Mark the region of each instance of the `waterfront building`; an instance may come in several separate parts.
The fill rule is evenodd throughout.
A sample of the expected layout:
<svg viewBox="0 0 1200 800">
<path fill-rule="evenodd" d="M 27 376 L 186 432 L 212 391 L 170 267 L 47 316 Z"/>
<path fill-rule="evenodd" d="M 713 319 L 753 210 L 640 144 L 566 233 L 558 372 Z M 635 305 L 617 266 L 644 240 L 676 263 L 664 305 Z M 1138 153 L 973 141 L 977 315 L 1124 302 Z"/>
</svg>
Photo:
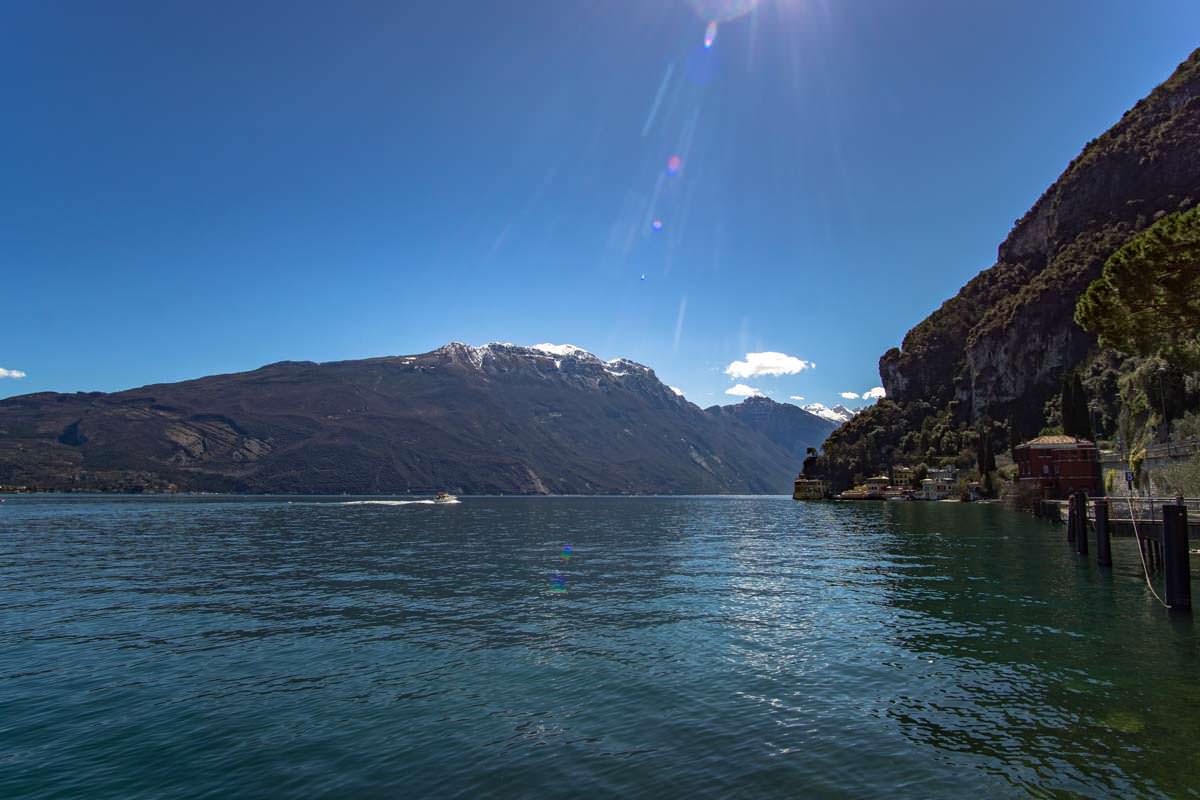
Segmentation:
<svg viewBox="0 0 1200 800">
<path fill-rule="evenodd" d="M 868 479 L 862 484 L 856 486 L 837 495 L 837 499 L 846 500 L 883 500 L 895 497 L 911 499 L 913 494 L 901 487 L 891 487 L 888 476 L 880 475 Z"/>
<path fill-rule="evenodd" d="M 1098 449 L 1092 441 L 1064 435 L 1050 435 L 1039 437 L 1013 448 L 1013 458 L 1018 467 L 1019 481 L 1024 485 L 1035 485 L 1041 489 L 1043 497 L 1050 499 L 1062 499 L 1077 491 L 1085 491 L 1093 495 L 1103 495 L 1103 487 Z"/>
<path fill-rule="evenodd" d="M 865 481 L 864 486 L 869 495 L 883 497 L 891 485 L 888 477 L 882 475 L 869 478 Z"/>
<path fill-rule="evenodd" d="M 958 477 L 956 468 L 951 467 L 940 469 L 930 469 L 922 483 L 920 495 L 921 499 L 935 501 L 952 498 L 958 495 Z"/>
<path fill-rule="evenodd" d="M 800 478 L 795 479 L 794 486 L 793 499 L 798 501 L 805 500 L 809 501 L 822 500 L 829 496 L 830 491 L 828 483 L 822 480 Z"/>
</svg>

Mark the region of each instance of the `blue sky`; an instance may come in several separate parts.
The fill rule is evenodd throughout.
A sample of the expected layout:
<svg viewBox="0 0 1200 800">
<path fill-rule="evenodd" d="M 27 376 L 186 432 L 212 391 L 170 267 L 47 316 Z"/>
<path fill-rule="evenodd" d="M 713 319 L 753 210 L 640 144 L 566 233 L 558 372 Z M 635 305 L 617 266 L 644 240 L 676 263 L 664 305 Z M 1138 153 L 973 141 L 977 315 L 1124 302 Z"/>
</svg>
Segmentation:
<svg viewBox="0 0 1200 800">
<path fill-rule="evenodd" d="M 448 341 L 571 342 L 607 358 L 625 356 L 647 364 L 700 405 L 735 401 L 723 392 L 739 382 L 784 401 L 793 395 L 829 405 L 878 385 L 877 358 L 995 257 L 996 247 L 1016 220 L 1078 152 L 1200 45 L 1200 5 L 1193 0 L 1009 2 L 942 0 L 761 0 L 753 13 L 721 23 L 711 50 L 704 47 L 706 21 L 694 6 L 737 5 L 719 0 L 380 3 L 112 3 L 7 3 L 0 35 L 0 262 L 4 299 L 0 323 L 0 368 L 26 375 L 0 378 L 0 396 L 45 390 L 107 390 L 253 368 L 280 359 L 332 360 L 427 351 Z M 788 374 L 726 375 L 731 364 L 765 351 L 817 366 Z"/>
</svg>

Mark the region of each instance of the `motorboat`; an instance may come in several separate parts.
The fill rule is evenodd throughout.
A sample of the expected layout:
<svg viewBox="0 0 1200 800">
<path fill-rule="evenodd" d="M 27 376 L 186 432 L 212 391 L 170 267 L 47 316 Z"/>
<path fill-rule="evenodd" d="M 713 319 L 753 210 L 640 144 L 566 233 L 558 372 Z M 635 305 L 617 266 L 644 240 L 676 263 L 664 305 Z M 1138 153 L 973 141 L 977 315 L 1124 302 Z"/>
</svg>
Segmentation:
<svg viewBox="0 0 1200 800">
<path fill-rule="evenodd" d="M 444 491 L 438 491 L 434 499 L 434 503 L 445 503 L 443 504 L 457 503 L 458 501 L 457 497 Z"/>
</svg>

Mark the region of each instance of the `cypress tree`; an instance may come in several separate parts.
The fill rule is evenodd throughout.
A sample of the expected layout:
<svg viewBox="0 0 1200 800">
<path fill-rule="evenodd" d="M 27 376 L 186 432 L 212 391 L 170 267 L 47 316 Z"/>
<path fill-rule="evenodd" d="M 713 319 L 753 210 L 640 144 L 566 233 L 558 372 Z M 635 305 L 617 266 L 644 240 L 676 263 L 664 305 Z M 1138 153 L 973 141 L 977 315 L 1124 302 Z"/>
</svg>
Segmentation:
<svg viewBox="0 0 1200 800">
<path fill-rule="evenodd" d="M 1094 438 L 1090 418 L 1087 396 L 1080 377 L 1077 371 L 1074 371 L 1064 377 L 1062 392 L 1061 414 L 1063 431 L 1067 435 L 1090 440 Z"/>
</svg>

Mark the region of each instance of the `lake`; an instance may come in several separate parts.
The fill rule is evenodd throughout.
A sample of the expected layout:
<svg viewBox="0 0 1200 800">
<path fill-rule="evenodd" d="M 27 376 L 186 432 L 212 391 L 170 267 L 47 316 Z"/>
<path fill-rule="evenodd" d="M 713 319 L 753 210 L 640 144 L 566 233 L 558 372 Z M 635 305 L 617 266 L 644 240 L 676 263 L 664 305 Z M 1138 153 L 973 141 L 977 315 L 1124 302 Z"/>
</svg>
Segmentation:
<svg viewBox="0 0 1200 800">
<path fill-rule="evenodd" d="M 996 506 L 924 503 L 798 504 L 786 497 L 642 498 L 469 498 L 449 506 L 346 504 L 347 498 L 288 498 L 12 496 L 0 506 L 0 797 L 17 798 L 527 796 L 848 797 L 1200 796 L 1196 741 L 1200 731 L 1200 652 L 1192 619 L 1168 614 L 1147 591 L 1132 540 L 1115 539 L 1111 572 L 1073 554 L 1060 528 Z"/>
</svg>

